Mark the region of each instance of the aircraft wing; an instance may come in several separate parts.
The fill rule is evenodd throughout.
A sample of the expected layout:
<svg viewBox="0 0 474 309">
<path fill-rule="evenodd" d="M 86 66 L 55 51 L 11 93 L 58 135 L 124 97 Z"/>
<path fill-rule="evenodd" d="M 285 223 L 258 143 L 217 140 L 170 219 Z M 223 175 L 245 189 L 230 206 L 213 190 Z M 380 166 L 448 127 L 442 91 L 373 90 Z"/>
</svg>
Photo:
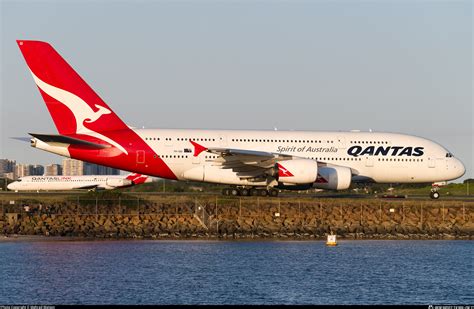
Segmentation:
<svg viewBox="0 0 474 309">
<path fill-rule="evenodd" d="M 211 147 L 207 148 L 199 144 L 194 141 L 190 141 L 194 148 L 194 156 L 197 156 L 204 151 L 218 155 L 218 158 L 212 160 L 212 165 L 217 166 L 223 169 L 231 169 L 240 179 L 259 178 L 269 176 L 273 176 L 278 172 L 275 168 L 277 163 L 288 160 L 297 159 L 307 159 L 307 158 L 285 154 L 269 152 L 240 149 Z M 344 166 L 321 161 L 317 161 L 318 167 Z M 351 168 L 352 175 L 358 175 L 359 173 L 355 169 Z"/>
<path fill-rule="evenodd" d="M 274 167 L 277 162 L 293 159 L 293 156 L 283 154 L 267 152 L 247 150 L 226 148 L 207 148 L 206 151 L 220 156 L 214 160 L 213 165 L 219 166 L 223 169 L 230 169 L 237 174 L 238 177 L 243 178 L 252 178 L 266 175 L 268 170 Z"/>
<path fill-rule="evenodd" d="M 269 175 L 273 175 L 271 169 L 274 168 L 276 163 L 297 158 L 307 159 L 301 157 L 284 154 L 249 150 L 225 148 L 206 148 L 202 150 L 219 155 L 219 157 L 213 161 L 213 166 L 219 166 L 224 169 L 232 169 L 241 179 L 246 178 L 251 178 Z M 316 161 L 319 167 L 343 166 L 320 161 Z M 356 169 L 351 168 L 352 175 L 358 175 L 359 173 Z"/>
</svg>

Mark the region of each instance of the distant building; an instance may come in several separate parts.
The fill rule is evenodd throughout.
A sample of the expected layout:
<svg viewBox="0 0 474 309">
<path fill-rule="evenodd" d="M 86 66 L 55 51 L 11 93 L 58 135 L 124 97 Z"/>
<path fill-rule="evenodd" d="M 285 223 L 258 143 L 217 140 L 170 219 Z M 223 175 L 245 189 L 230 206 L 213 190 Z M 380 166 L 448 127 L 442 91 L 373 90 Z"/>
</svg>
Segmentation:
<svg viewBox="0 0 474 309">
<path fill-rule="evenodd" d="M 112 168 L 94 164 L 89 164 L 93 166 L 92 171 L 92 175 L 120 175 L 120 170 L 118 169 Z"/>
<path fill-rule="evenodd" d="M 89 163 L 78 160 L 72 159 L 63 159 L 63 175 L 73 176 L 88 175 L 120 175 L 120 170 Z"/>
<path fill-rule="evenodd" d="M 84 162 L 82 161 L 77 160 L 73 159 L 63 159 L 62 165 L 63 169 L 63 175 L 72 176 L 77 176 L 84 175 Z"/>
<path fill-rule="evenodd" d="M 59 164 L 52 164 L 45 166 L 44 175 L 47 176 L 55 176 L 62 175 L 62 166 Z"/>
<path fill-rule="evenodd" d="M 0 176 L 4 176 L 4 174 L 9 173 L 14 173 L 15 171 L 16 161 L 7 159 L 0 159 Z"/>
<path fill-rule="evenodd" d="M 32 175 L 33 169 L 33 165 L 29 164 L 16 164 L 15 169 L 15 174 L 16 178 L 19 178 Z"/>
<path fill-rule="evenodd" d="M 15 174 L 16 178 L 19 178 L 27 176 L 43 175 L 44 173 L 44 167 L 41 165 L 21 164 L 16 164 L 15 169 Z"/>
<path fill-rule="evenodd" d="M 31 171 L 30 170 L 30 175 L 36 175 L 40 176 L 44 175 L 45 169 L 43 165 L 33 165 Z"/>
<path fill-rule="evenodd" d="M 8 172 L 10 173 L 5 173 L 4 172 L 3 177 L 7 178 L 11 180 L 15 180 L 17 179 L 16 176 L 15 172 Z"/>
</svg>

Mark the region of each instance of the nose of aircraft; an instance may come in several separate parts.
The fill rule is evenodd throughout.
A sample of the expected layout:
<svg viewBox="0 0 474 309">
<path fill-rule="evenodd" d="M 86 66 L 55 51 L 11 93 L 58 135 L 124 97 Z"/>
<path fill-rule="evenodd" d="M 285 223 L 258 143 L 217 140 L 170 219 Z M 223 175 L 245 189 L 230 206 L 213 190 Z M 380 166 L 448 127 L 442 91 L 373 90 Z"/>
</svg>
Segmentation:
<svg viewBox="0 0 474 309">
<path fill-rule="evenodd" d="M 454 170 L 453 172 L 454 172 L 456 176 L 454 177 L 458 178 L 464 175 L 466 170 L 464 165 L 459 159 L 455 158 L 454 157 L 454 162 L 453 166 Z"/>
</svg>

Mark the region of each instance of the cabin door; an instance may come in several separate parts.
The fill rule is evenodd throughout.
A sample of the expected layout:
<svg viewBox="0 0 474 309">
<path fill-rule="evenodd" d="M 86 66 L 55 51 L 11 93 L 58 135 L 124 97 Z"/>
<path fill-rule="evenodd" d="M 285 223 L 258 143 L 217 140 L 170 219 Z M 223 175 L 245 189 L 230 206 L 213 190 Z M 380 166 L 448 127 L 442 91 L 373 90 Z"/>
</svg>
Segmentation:
<svg viewBox="0 0 474 309">
<path fill-rule="evenodd" d="M 428 167 L 431 168 L 435 168 L 436 166 L 436 159 L 432 157 L 428 157 Z"/>
<path fill-rule="evenodd" d="M 219 138 L 219 146 L 222 147 L 226 147 L 227 145 L 227 139 L 226 135 L 219 135 L 218 140 Z"/>
<path fill-rule="evenodd" d="M 144 164 L 145 162 L 145 151 L 141 150 L 138 150 L 136 154 L 136 162 L 139 164 Z"/>
<path fill-rule="evenodd" d="M 368 167 L 373 167 L 374 163 L 374 158 L 371 156 L 367 156 L 365 160 L 365 166 Z"/>
</svg>

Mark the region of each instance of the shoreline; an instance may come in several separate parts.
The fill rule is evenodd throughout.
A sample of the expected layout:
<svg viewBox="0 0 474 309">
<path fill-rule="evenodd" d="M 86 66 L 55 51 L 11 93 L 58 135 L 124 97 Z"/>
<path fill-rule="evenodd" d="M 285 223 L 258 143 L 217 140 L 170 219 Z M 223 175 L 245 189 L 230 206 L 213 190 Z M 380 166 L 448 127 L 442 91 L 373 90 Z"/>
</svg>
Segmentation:
<svg viewBox="0 0 474 309">
<path fill-rule="evenodd" d="M 226 237 L 200 235 L 195 237 L 166 236 L 150 237 L 103 237 L 65 236 L 28 235 L 27 235 L 9 234 L 11 235 L 0 235 L 0 243 L 13 242 L 56 241 L 96 241 L 100 242 L 107 241 L 155 241 L 200 242 L 204 241 L 227 242 L 284 242 L 288 241 L 295 242 L 325 242 L 327 237 L 259 237 L 261 236 L 232 238 Z M 457 237 L 450 235 L 387 235 L 383 236 L 375 235 L 367 237 L 346 237 L 338 236 L 338 242 L 353 241 L 442 241 L 472 241 L 474 240 L 471 236 Z"/>
<path fill-rule="evenodd" d="M 150 200 L 85 200 L 48 202 L 44 201 L 26 201 L 2 206 L 3 214 L 0 218 L 0 238 L 7 239 L 13 237 L 42 235 L 46 237 L 59 237 L 70 240 L 81 239 L 91 240 L 100 239 L 142 239 L 252 241 L 279 240 L 309 241 L 326 240 L 328 234 L 336 234 L 339 240 L 366 240 L 370 239 L 385 240 L 455 240 L 474 240 L 474 203 L 455 202 L 438 202 L 354 200 L 322 200 L 262 199 L 224 199 L 218 200 L 214 198 L 190 199 L 179 199 L 167 197 L 161 197 Z"/>
</svg>

